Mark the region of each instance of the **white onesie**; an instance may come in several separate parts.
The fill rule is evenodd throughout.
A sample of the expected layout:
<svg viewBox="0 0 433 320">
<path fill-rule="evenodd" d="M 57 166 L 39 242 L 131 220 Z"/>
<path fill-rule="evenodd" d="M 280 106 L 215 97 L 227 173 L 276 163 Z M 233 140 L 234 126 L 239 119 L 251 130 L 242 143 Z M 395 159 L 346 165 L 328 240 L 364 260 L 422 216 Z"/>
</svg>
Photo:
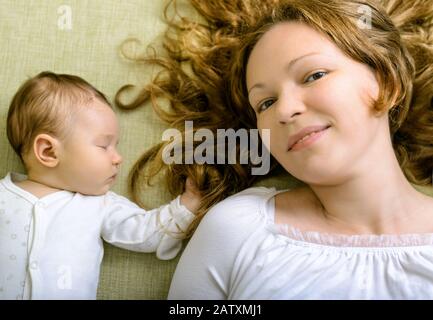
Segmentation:
<svg viewBox="0 0 433 320">
<path fill-rule="evenodd" d="M 96 299 L 100 267 L 103 255 L 103 243 L 101 237 L 106 241 L 118 247 L 141 252 L 156 252 L 159 259 L 173 259 L 182 248 L 182 241 L 178 236 L 180 232 L 186 230 L 194 216 L 187 208 L 180 204 L 180 195 L 167 205 L 148 211 L 143 210 L 126 198 L 110 192 L 102 196 L 87 196 L 67 191 L 60 191 L 38 198 L 11 182 L 26 179 L 24 175 L 10 173 L 0 181 L 0 299 Z"/>
</svg>

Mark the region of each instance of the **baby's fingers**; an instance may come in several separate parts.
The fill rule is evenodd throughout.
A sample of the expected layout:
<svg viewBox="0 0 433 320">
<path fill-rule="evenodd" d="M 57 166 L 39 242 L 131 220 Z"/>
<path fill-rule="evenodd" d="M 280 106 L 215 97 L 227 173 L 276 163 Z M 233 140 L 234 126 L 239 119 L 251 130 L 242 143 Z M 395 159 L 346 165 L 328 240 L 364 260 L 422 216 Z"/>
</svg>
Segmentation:
<svg viewBox="0 0 433 320">
<path fill-rule="evenodd" d="M 200 192 L 197 186 L 190 177 L 187 177 L 185 184 L 185 192 L 191 193 L 196 195 L 200 195 Z"/>
</svg>

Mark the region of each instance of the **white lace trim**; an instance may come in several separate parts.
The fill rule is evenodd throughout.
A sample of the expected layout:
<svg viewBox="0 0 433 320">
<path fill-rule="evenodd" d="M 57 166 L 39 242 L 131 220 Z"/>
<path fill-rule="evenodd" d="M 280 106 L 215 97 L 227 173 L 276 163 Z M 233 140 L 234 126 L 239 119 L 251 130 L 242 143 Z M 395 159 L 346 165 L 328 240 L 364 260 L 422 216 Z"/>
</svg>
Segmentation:
<svg viewBox="0 0 433 320">
<path fill-rule="evenodd" d="M 418 246 L 433 245 L 433 233 L 417 234 L 403 234 L 399 235 L 385 234 L 378 235 L 372 234 L 350 235 L 321 233 L 313 231 L 302 231 L 290 225 L 279 225 L 273 224 L 273 230 L 294 240 L 311 243 L 325 245 L 340 247 L 399 247 Z"/>
<path fill-rule="evenodd" d="M 269 228 L 272 232 L 283 235 L 289 238 L 300 242 L 339 247 L 378 247 L 382 248 L 387 247 L 401 247 L 422 246 L 433 245 L 433 233 L 403 234 L 383 234 L 379 235 L 373 234 L 348 235 L 344 234 L 323 233 L 316 231 L 303 231 L 291 225 L 285 224 L 274 224 L 274 217 L 275 207 L 274 196 L 278 193 L 286 191 L 273 189 L 263 204 L 262 209 L 268 221 Z M 270 199 L 272 202 L 271 206 L 269 203 Z M 268 209 L 272 208 L 272 212 Z"/>
</svg>

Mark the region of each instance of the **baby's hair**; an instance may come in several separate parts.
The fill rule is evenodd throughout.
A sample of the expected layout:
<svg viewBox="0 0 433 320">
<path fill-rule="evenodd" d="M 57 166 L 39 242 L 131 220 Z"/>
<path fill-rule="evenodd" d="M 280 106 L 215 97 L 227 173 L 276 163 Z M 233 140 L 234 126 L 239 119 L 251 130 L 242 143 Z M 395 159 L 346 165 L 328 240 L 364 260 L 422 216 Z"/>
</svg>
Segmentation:
<svg viewBox="0 0 433 320">
<path fill-rule="evenodd" d="M 7 136 L 11 146 L 24 163 L 24 156 L 30 149 L 35 137 L 39 134 L 44 133 L 52 135 L 60 139 L 65 138 L 71 129 L 71 122 L 74 116 L 81 106 L 86 105 L 95 98 L 111 107 L 106 97 L 98 90 L 86 81 L 78 76 L 66 74 L 58 74 L 48 71 L 44 71 L 24 82 L 20 87 L 12 99 L 9 108 L 7 119 Z"/>
<path fill-rule="evenodd" d="M 189 0 L 201 19 L 192 19 L 179 13 L 176 5 L 178 1 L 172 0 L 166 8 L 165 15 L 168 25 L 163 45 L 167 53 L 159 56 L 151 55 L 131 59 L 158 66 L 162 69 L 149 84 L 142 88 L 136 99 L 128 104 L 120 103 L 120 94 L 134 86 L 128 85 L 121 88 L 116 95 L 117 106 L 127 109 L 135 108 L 150 100 L 156 113 L 171 126 L 185 134 L 184 121 L 189 120 L 194 121 L 194 132 L 203 128 L 216 132 L 217 128 L 256 129 L 256 116 L 249 104 L 245 86 L 245 70 L 250 52 L 261 36 L 275 24 L 288 21 L 305 23 L 326 35 L 332 41 L 348 56 L 371 67 L 377 73 L 380 90 L 379 98 L 372 108 L 379 114 L 389 110 L 389 120 L 393 146 L 401 168 L 410 182 L 426 186 L 432 182 L 433 145 L 431 140 L 433 136 L 433 7 L 430 0 L 225 0 L 211 1 Z M 152 148 L 140 158 L 130 172 L 130 190 L 135 201 L 139 202 L 139 195 L 143 181 L 148 182 L 164 168 L 167 175 L 167 182 L 171 192 L 180 192 L 186 177 L 191 177 L 204 197 L 196 214 L 196 220 L 190 226 L 190 234 L 210 207 L 230 195 L 250 186 L 261 177 L 251 175 L 251 164 L 175 164 L 167 165 L 162 162 L 161 155 L 168 142 L 163 142 Z M 282 168 L 272 157 L 271 173 Z M 167 109 L 158 98 L 168 99 L 171 108 Z M 371 14 L 371 26 L 365 18 L 366 12 Z M 172 19 L 168 19 L 168 12 L 172 12 L 176 12 Z"/>
</svg>

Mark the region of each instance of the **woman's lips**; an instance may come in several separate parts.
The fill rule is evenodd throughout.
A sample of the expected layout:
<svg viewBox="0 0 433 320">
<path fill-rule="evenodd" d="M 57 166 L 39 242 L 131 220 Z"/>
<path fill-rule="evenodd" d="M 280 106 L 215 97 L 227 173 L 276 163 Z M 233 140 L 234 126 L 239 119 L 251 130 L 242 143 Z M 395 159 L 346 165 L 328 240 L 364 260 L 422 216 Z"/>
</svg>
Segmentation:
<svg viewBox="0 0 433 320">
<path fill-rule="evenodd" d="M 297 151 L 305 148 L 308 147 L 314 143 L 323 136 L 330 127 L 331 126 L 329 126 L 324 129 L 319 131 L 314 132 L 299 140 L 288 149 L 288 151 Z"/>
</svg>

